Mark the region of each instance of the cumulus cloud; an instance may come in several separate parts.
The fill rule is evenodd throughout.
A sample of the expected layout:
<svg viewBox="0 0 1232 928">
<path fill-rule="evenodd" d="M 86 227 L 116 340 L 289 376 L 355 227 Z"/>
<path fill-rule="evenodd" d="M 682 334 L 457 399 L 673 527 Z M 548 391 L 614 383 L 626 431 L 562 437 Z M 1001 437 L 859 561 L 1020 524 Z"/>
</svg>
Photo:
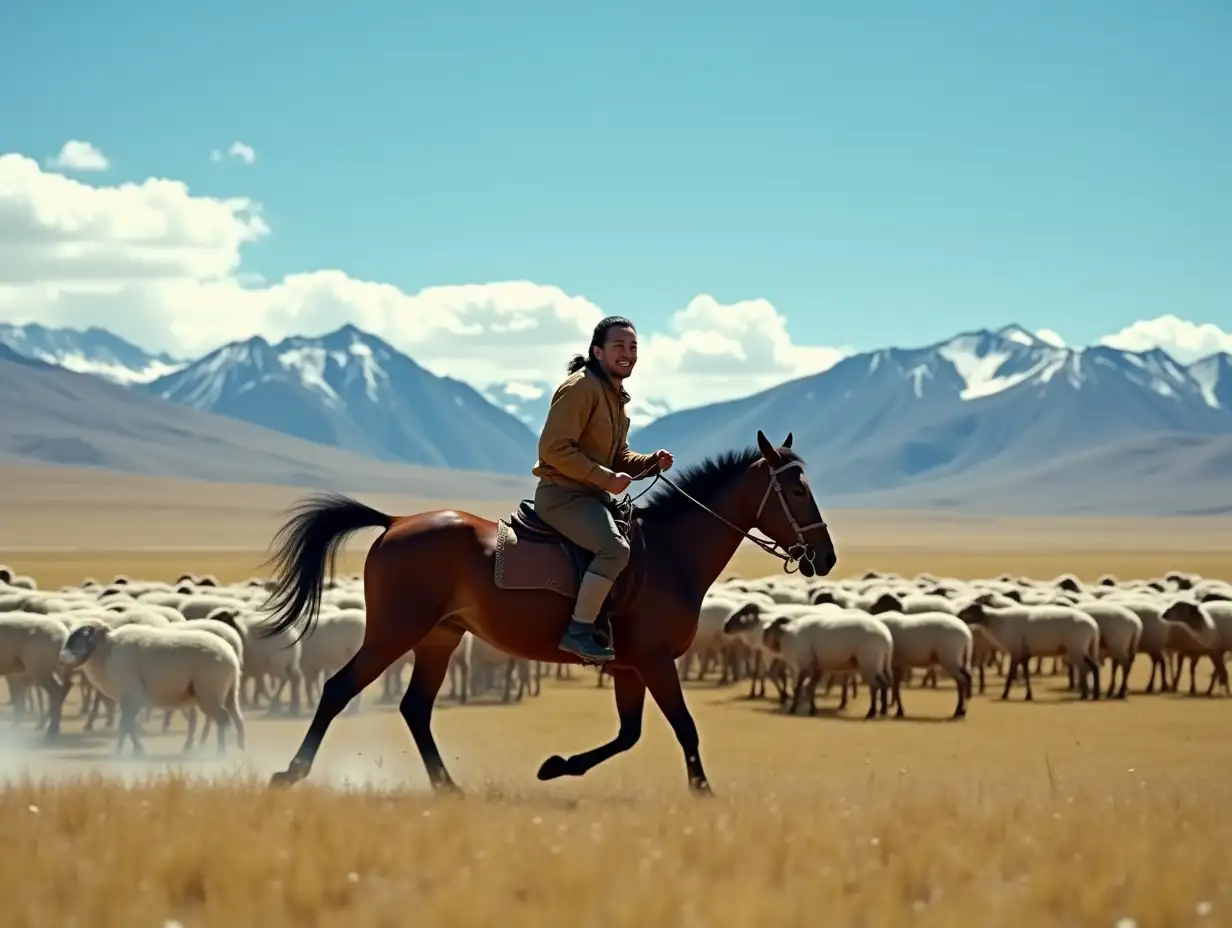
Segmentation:
<svg viewBox="0 0 1232 928">
<path fill-rule="evenodd" d="M 58 154 L 49 161 L 50 166 L 64 170 L 69 170 L 83 172 L 94 172 L 106 170 L 109 166 L 109 161 L 101 151 L 89 142 L 77 140 L 71 140 L 64 143 Z"/>
<path fill-rule="evenodd" d="M 210 160 L 217 163 L 227 157 L 242 161 L 249 165 L 255 163 L 256 154 L 254 148 L 240 141 L 234 141 L 225 151 L 221 149 L 213 149 L 210 154 Z"/>
<path fill-rule="evenodd" d="M 257 203 L 242 197 L 222 199 L 195 195 L 180 181 L 155 179 L 115 186 L 93 186 L 46 170 L 19 154 L 0 155 L 0 320 L 76 326 L 101 325 L 148 349 L 191 358 L 231 341 L 259 334 L 273 341 L 291 334 L 320 335 L 348 322 L 380 336 L 433 371 L 483 386 L 513 381 L 523 392 L 560 379 L 569 356 L 586 348 L 593 325 L 608 313 L 586 297 L 548 284 L 522 280 L 432 286 L 412 294 L 386 283 L 356 279 L 339 269 L 313 270 L 266 282 L 242 268 L 243 248 L 272 234 Z M 701 294 L 673 316 L 666 332 L 641 330 L 641 363 L 630 388 L 641 398 L 659 397 L 679 408 L 735 397 L 831 366 L 851 349 L 798 345 L 792 340 L 785 317 L 768 301 L 756 299 L 727 304 Z"/>
<path fill-rule="evenodd" d="M 1232 353 L 1232 335 L 1211 323 L 1193 323 L 1168 313 L 1153 319 L 1136 322 L 1119 331 L 1100 340 L 1100 344 L 1123 350 L 1144 351 L 1159 347 L 1180 362 L 1186 364 L 1218 352 Z"/>
</svg>

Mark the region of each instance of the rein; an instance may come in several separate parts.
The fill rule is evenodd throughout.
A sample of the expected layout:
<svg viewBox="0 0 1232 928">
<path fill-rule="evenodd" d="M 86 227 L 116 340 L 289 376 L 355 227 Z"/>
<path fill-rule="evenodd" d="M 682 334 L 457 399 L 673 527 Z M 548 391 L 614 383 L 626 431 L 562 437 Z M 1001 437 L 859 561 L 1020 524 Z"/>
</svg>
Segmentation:
<svg viewBox="0 0 1232 928">
<path fill-rule="evenodd" d="M 633 502 L 652 489 L 660 479 L 678 493 L 767 553 L 782 561 L 785 574 L 799 571 L 790 569 L 792 565 L 806 559 L 812 564 L 813 552 L 804 539 L 804 533 L 813 529 L 827 527 L 824 519 L 801 527 L 787 503 L 778 476 L 792 468 L 804 469 L 801 461 L 792 461 L 778 468 L 771 468 L 769 483 L 756 513 L 754 521 L 760 518 L 772 491 L 776 494 L 788 521 L 797 537 L 797 544 L 785 548 L 776 541 L 766 541 L 753 536 L 730 521 L 688 493 L 663 474 L 656 463 L 633 479 L 637 481 L 654 474 L 654 479 L 649 486 L 630 499 L 627 495 L 621 504 L 631 509 Z"/>
</svg>

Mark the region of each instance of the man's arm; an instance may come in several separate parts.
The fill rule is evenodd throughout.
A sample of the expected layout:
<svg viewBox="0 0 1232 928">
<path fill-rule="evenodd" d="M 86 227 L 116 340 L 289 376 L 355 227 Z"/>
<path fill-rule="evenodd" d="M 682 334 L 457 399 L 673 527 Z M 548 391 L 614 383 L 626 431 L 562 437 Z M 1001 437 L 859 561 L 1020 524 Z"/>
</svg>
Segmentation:
<svg viewBox="0 0 1232 928">
<path fill-rule="evenodd" d="M 644 454 L 631 451 L 627 443 L 622 444 L 616 455 L 616 463 L 619 470 L 636 478 L 640 475 L 650 476 L 658 471 L 658 461 L 655 454 Z M 654 470 L 647 471 L 653 466 Z"/>
<path fill-rule="evenodd" d="M 613 471 L 590 458 L 578 448 L 578 442 L 600 398 L 583 378 L 559 389 L 552 400 L 538 444 L 539 459 L 548 464 L 570 479 L 603 489 L 614 475 Z"/>
</svg>

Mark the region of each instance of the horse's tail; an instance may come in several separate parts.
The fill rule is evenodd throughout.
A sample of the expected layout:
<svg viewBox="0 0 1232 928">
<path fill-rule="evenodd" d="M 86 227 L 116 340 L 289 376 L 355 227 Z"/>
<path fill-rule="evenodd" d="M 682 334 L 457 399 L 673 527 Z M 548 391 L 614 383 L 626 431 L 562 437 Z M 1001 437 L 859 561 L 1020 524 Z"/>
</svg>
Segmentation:
<svg viewBox="0 0 1232 928">
<path fill-rule="evenodd" d="M 275 564 L 274 585 L 260 611 L 272 613 L 270 620 L 262 624 L 258 632 L 261 637 L 269 638 L 293 628 L 303 619 L 305 635 L 311 632 L 318 618 L 326 573 L 333 574 L 338 553 L 348 536 L 361 529 L 373 527 L 389 528 L 393 521 L 392 517 L 346 496 L 338 494 L 319 494 L 307 497 L 292 508 L 290 517 L 274 537 L 275 552 L 266 564 Z"/>
</svg>

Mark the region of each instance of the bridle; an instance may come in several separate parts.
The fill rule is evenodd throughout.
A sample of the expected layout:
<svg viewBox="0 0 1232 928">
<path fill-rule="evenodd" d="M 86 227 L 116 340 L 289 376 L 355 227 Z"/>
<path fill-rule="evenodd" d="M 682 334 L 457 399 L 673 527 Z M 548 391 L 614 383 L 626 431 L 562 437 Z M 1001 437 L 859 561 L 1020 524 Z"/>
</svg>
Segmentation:
<svg viewBox="0 0 1232 928">
<path fill-rule="evenodd" d="M 754 517 L 755 523 L 759 520 L 772 493 L 776 495 L 788 522 L 797 539 L 796 544 L 785 547 L 774 541 L 766 541 L 751 535 L 689 494 L 659 471 L 650 485 L 630 499 L 626 497 L 626 505 L 630 505 L 651 489 L 661 480 L 694 504 L 750 541 L 767 553 L 782 560 L 784 573 L 796 573 L 800 562 L 807 561 L 816 570 L 813 547 L 804 540 L 804 532 L 828 526 L 823 518 L 807 525 L 801 526 L 789 506 L 779 476 L 792 468 L 803 470 L 803 462 L 796 460 L 769 470 L 769 483 Z M 633 479 L 640 480 L 654 473 L 659 465 L 655 464 Z M 792 565 L 797 565 L 795 570 L 791 569 Z"/>
</svg>

